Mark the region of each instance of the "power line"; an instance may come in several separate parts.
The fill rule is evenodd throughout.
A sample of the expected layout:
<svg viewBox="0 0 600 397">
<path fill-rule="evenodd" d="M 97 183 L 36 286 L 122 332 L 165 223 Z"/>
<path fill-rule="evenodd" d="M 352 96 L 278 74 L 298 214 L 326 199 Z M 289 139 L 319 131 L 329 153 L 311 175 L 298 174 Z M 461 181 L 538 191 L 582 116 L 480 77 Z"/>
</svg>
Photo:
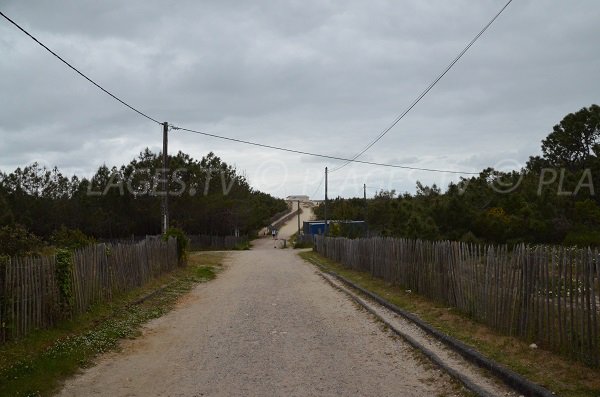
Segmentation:
<svg viewBox="0 0 600 397">
<path fill-rule="evenodd" d="M 397 118 L 372 141 L 356 155 L 352 157 L 352 161 L 347 162 L 329 172 L 334 172 L 344 167 L 354 161 L 368 150 L 387 134 L 390 130 L 414 108 L 419 102 L 448 72 L 469 49 L 503 12 L 510 4 L 513 0 L 509 0 L 499 11 L 481 30 L 468 44 L 458 55 L 430 85 L 423 91 L 421 93 Z"/>
<path fill-rule="evenodd" d="M 123 100 L 118 97 L 110 92 L 99 84 L 73 66 L 68 62 L 44 44 L 37 39 L 31 34 L 1 11 L 0 10 L 0 15 L 28 36 L 38 44 L 57 58 L 78 74 L 84 78 L 105 93 L 125 106 L 142 116 L 158 124 L 162 124 L 162 123 L 130 105 Z"/>
<path fill-rule="evenodd" d="M 429 168 L 424 168 L 399 165 L 358 160 L 354 159 L 355 160 L 340 157 L 315 153 L 286 148 L 244 140 L 222 136 L 218 135 L 171 125 L 173 130 L 179 130 L 202 135 L 214 138 L 265 148 L 286 152 L 305 155 L 322 158 L 343 161 L 354 162 L 362 164 L 374 165 L 387 167 L 422 171 L 443 173 L 462 174 L 478 175 L 478 172 L 468 172 L 452 170 L 448 170 Z"/>
<path fill-rule="evenodd" d="M 358 160 L 320 154 L 269 145 L 212 134 L 190 129 L 177 127 L 170 125 L 173 129 L 195 133 L 211 137 L 245 144 L 255 146 L 292 153 L 342 161 L 364 164 L 404 169 L 443 173 L 479 175 L 477 172 L 465 172 L 461 171 L 414 167 Z M 0 15 L 49 52 L 71 69 L 91 83 L 99 89 L 131 110 L 144 117 L 158 124 L 163 124 L 124 101 L 104 88 L 64 59 L 3 13 L 0 10 Z"/>
<path fill-rule="evenodd" d="M 313 193 L 310 197 L 314 197 L 322 185 L 322 184 L 324 180 L 324 174 L 321 178 L 321 179 L 317 187 Z"/>
</svg>

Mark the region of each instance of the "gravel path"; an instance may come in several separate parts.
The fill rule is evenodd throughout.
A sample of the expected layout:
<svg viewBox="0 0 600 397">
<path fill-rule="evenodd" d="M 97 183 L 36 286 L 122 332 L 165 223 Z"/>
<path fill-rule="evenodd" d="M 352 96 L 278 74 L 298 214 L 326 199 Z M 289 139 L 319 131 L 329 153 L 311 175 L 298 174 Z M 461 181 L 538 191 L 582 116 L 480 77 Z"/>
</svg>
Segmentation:
<svg viewBox="0 0 600 397">
<path fill-rule="evenodd" d="M 497 397 L 518 397 L 520 394 L 503 383 L 489 373 L 485 373 L 482 369 L 466 360 L 459 354 L 428 334 L 414 323 L 397 314 L 376 302 L 359 294 L 354 290 L 348 287 L 333 276 L 323 273 L 322 276 L 338 289 L 343 291 L 371 311 L 401 334 L 419 344 L 420 348 L 435 356 L 440 360 L 448 367 L 457 372 L 461 376 L 477 388 L 478 394 Z"/>
<path fill-rule="evenodd" d="M 453 395 L 459 389 L 448 376 L 431 365 L 400 340 L 393 338 L 366 312 L 357 308 L 345 295 L 331 287 L 291 250 L 274 249 L 269 238 L 259 241 L 252 251 L 231 252 L 225 269 L 213 282 L 200 285 L 187 295 L 173 311 L 149 324 L 140 338 L 124 342 L 122 352 L 103 355 L 95 366 L 66 382 L 60 396 L 238 396 L 330 396 L 337 395 L 376 396 L 420 396 Z"/>
</svg>

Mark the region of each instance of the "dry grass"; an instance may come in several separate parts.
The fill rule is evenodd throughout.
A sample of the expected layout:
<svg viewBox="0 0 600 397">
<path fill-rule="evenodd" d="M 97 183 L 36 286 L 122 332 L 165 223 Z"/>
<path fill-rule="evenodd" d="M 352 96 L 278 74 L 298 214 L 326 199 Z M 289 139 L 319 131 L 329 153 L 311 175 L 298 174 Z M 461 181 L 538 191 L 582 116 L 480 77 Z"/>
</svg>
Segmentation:
<svg viewBox="0 0 600 397">
<path fill-rule="evenodd" d="M 529 343 L 513 337 L 502 335 L 491 329 L 470 319 L 452 308 L 442 306 L 425 298 L 409 292 L 397 286 L 390 285 L 382 280 L 371 277 L 368 273 L 349 270 L 336 263 L 313 252 L 301 252 L 300 256 L 328 270 L 333 271 L 351 280 L 357 284 L 375 293 L 396 305 L 415 314 L 431 325 L 475 348 L 489 357 L 531 380 L 546 387 L 558 395 L 575 397 L 586 396 L 600 396 L 600 371 L 541 349 L 530 349 Z"/>
</svg>

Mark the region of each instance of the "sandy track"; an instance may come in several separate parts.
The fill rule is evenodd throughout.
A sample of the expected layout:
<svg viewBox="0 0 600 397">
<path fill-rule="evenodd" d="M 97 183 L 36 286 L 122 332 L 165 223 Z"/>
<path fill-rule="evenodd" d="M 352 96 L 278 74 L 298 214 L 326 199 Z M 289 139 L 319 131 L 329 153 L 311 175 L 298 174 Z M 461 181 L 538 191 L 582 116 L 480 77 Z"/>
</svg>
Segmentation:
<svg viewBox="0 0 600 397">
<path fill-rule="evenodd" d="M 401 341 L 393 338 L 364 311 L 358 309 L 345 295 L 331 287 L 291 250 L 274 249 L 270 239 L 263 239 L 253 251 L 232 252 L 228 257 L 227 269 L 212 282 L 200 285 L 184 298 L 175 310 L 149 324 L 140 338 L 124 343 L 122 352 L 106 354 L 98 360 L 97 365 L 68 381 L 61 392 L 61 396 L 266 396 L 327 396 L 340 395 L 373 396 L 425 396 L 445 394 L 455 389 L 448 376 L 425 362 Z"/>
</svg>

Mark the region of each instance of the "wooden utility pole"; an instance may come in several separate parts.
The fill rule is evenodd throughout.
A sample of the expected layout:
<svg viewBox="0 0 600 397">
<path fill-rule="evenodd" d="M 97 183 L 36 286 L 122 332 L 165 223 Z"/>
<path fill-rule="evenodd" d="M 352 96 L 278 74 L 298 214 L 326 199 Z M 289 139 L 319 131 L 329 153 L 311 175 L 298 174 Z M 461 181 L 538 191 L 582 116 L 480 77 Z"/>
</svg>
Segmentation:
<svg viewBox="0 0 600 397">
<path fill-rule="evenodd" d="M 329 168 L 325 167 L 325 199 L 324 218 L 325 216 L 324 223 L 324 235 L 327 236 L 328 228 L 327 215 L 328 195 L 328 169 Z"/>
<path fill-rule="evenodd" d="M 163 126 L 163 171 L 164 173 L 162 177 L 162 215 L 161 219 L 162 229 L 162 235 L 166 234 L 169 224 L 168 196 L 168 178 L 169 174 L 168 169 L 168 123 L 164 121 Z"/>
<path fill-rule="evenodd" d="M 297 201 L 298 209 L 297 218 L 298 224 L 297 241 L 300 237 L 300 233 L 301 229 L 300 223 L 300 200 Z"/>
<path fill-rule="evenodd" d="M 366 184 L 364 184 L 363 187 L 363 191 L 364 203 L 365 211 L 364 215 L 365 227 L 368 228 L 367 217 L 368 219 L 368 207 L 366 191 Z"/>
<path fill-rule="evenodd" d="M 366 183 L 365 185 L 364 183 L 363 188 L 363 194 L 365 210 L 365 220 L 366 222 L 367 212 L 368 214 L 367 203 L 366 185 Z"/>
</svg>

